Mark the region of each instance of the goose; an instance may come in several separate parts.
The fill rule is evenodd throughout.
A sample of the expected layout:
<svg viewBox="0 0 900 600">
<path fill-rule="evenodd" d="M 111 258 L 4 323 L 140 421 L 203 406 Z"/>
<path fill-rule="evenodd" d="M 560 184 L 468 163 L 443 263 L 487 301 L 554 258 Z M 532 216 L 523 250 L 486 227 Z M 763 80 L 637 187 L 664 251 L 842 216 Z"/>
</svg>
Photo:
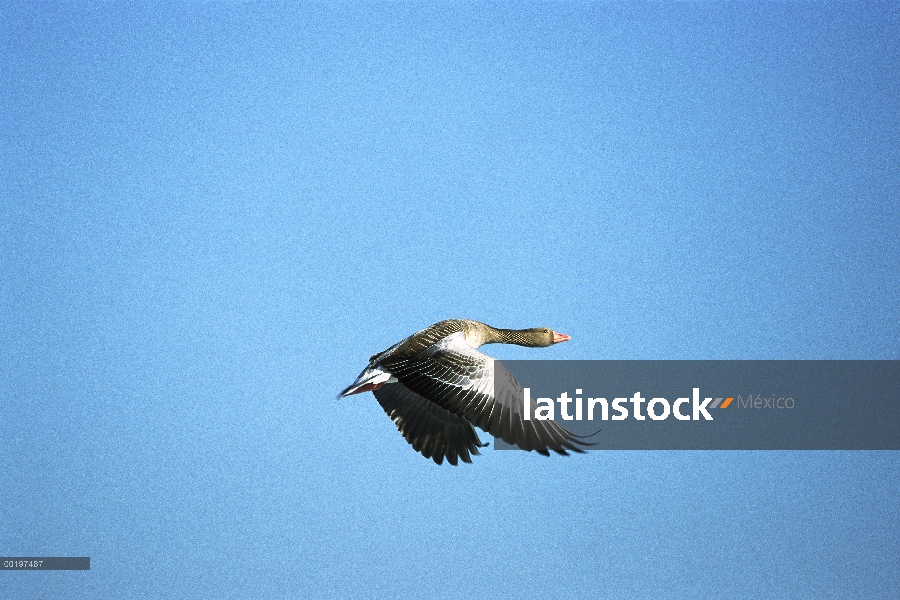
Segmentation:
<svg viewBox="0 0 900 600">
<path fill-rule="evenodd" d="M 474 320 L 450 319 L 429 326 L 370 358 L 368 365 L 351 385 L 338 394 L 340 398 L 371 391 L 387 415 L 413 449 L 440 465 L 445 458 L 451 465 L 457 465 L 458 458 L 468 463 L 484 446 L 473 426 L 522 449 L 549 456 L 549 449 L 564 456 L 570 451 L 583 452 L 582 447 L 591 445 L 551 420 L 524 420 L 523 415 L 523 390 L 517 379 L 498 361 L 476 349 L 485 344 L 504 343 L 530 347 L 546 347 L 570 340 L 570 336 L 543 327 L 519 330 L 499 329 Z M 531 414 L 535 413 L 535 404 L 532 399 Z"/>
</svg>

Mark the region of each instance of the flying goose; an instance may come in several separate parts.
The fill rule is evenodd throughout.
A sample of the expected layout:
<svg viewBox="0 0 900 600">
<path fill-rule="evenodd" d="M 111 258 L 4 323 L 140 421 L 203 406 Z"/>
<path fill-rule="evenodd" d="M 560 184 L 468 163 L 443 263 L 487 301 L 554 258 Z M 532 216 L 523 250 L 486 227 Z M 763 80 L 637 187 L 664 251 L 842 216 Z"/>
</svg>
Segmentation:
<svg viewBox="0 0 900 600">
<path fill-rule="evenodd" d="M 583 452 L 581 446 L 590 445 L 552 420 L 523 420 L 523 389 L 512 374 L 498 361 L 478 351 L 478 347 L 490 343 L 507 343 L 530 347 L 545 347 L 569 340 L 570 336 L 544 328 L 518 330 L 498 329 L 477 321 L 456 319 L 438 322 L 371 357 L 368 365 L 353 383 L 341 392 L 340 397 L 372 391 L 381 406 L 413 449 L 440 465 L 445 457 L 451 465 L 456 465 L 458 456 L 466 463 L 484 447 L 473 425 L 519 448 L 549 456 L 549 449 L 566 456 L 568 451 Z M 535 404 L 532 399 L 531 413 L 535 414 Z"/>
</svg>

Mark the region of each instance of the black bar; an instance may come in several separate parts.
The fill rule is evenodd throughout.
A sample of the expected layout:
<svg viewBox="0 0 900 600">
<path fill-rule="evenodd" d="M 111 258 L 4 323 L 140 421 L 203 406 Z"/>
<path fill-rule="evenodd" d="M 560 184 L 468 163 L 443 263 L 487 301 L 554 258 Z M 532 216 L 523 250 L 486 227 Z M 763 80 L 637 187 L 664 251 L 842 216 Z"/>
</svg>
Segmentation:
<svg viewBox="0 0 900 600">
<path fill-rule="evenodd" d="M 0 557 L 0 570 L 90 570 L 90 557 Z"/>
</svg>

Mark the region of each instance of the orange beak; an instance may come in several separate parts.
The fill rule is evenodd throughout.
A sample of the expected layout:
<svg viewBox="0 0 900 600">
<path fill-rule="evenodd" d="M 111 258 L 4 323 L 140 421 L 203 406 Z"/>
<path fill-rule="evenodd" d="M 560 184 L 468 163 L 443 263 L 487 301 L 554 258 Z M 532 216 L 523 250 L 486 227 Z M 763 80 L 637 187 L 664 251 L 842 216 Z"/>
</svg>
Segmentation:
<svg viewBox="0 0 900 600">
<path fill-rule="evenodd" d="M 571 336 L 565 334 L 559 333 L 554 331 L 552 341 L 554 344 L 564 342 L 570 340 Z"/>
</svg>

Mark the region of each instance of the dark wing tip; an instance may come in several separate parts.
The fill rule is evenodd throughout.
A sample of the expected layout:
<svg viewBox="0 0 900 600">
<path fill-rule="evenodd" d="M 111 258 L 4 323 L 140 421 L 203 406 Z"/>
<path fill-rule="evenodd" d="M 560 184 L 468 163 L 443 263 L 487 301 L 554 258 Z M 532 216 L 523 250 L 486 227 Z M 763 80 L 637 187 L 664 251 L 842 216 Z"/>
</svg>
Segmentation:
<svg viewBox="0 0 900 600">
<path fill-rule="evenodd" d="M 461 461 L 471 463 L 470 453 L 474 455 L 480 454 L 478 449 L 487 445 L 481 441 L 477 433 L 469 422 L 421 396 L 400 383 L 393 383 L 378 387 L 373 392 L 379 403 L 412 448 L 426 458 L 430 458 L 440 466 L 446 458 L 449 464 L 456 466 Z"/>
</svg>

